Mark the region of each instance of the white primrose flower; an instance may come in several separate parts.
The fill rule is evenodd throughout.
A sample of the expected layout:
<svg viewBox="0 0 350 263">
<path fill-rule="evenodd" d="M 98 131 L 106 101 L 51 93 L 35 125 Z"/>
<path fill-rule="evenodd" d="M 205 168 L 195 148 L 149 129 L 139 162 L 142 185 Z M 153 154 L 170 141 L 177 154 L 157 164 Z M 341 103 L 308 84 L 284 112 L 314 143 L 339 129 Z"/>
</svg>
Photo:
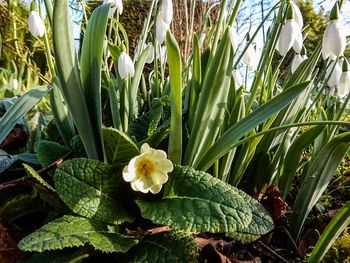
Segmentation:
<svg viewBox="0 0 350 263">
<path fill-rule="evenodd" d="M 290 49 L 294 44 L 297 38 L 299 37 L 299 41 L 300 40 L 301 29 L 294 19 L 288 19 L 282 28 L 278 42 L 276 46 L 277 51 L 281 54 L 279 55 L 285 56 Z M 294 46 L 298 47 L 299 46 L 299 42 Z M 302 40 L 302 35 L 301 38 Z"/>
<path fill-rule="evenodd" d="M 327 83 L 329 87 L 333 88 L 339 85 L 340 81 L 340 78 L 342 73 L 342 69 L 338 62 L 335 64 L 333 71 L 329 74 L 331 74 Z M 328 70 L 329 71 L 331 71 L 333 67 L 331 65 Z"/>
<path fill-rule="evenodd" d="M 118 59 L 118 71 L 121 78 L 121 79 L 125 80 L 129 76 L 133 77 L 135 73 L 134 65 L 130 57 L 127 53 L 123 51 L 120 55 Z"/>
<path fill-rule="evenodd" d="M 139 191 L 143 193 L 148 193 L 149 191 L 154 194 L 159 193 L 161 189 L 163 184 L 167 182 L 168 178 L 168 174 L 173 170 L 173 165 L 171 161 L 167 159 L 167 155 L 164 151 L 151 148 L 146 142 L 141 147 L 139 155 L 131 159 L 128 165 L 124 167 L 123 173 L 123 177 L 126 182 L 130 182 L 131 186 L 134 191 Z"/>
<path fill-rule="evenodd" d="M 121 15 L 123 11 L 123 5 L 122 0 L 103 0 L 103 4 L 110 4 L 110 7 L 108 15 L 109 17 L 113 17 L 116 11 L 117 11 L 119 15 Z"/>
<path fill-rule="evenodd" d="M 33 37 L 39 37 L 39 38 L 43 36 L 45 32 L 45 27 L 44 22 L 40 16 L 38 12 L 34 11 L 30 11 L 28 18 L 28 28 Z"/>
<path fill-rule="evenodd" d="M 291 67 L 291 72 L 294 73 L 300 65 L 306 58 L 307 60 L 307 57 L 305 56 L 301 56 L 300 54 L 296 54 L 293 59 Z"/>
<path fill-rule="evenodd" d="M 298 6 L 292 1 L 290 1 L 290 5 L 292 9 L 293 13 L 293 16 L 295 21 L 299 26 L 301 30 L 303 27 L 303 18 L 300 10 Z"/>
<path fill-rule="evenodd" d="M 232 76 L 234 80 L 235 88 L 237 90 L 243 85 L 243 81 L 240 73 L 239 70 L 235 69 L 232 72 Z"/>
</svg>

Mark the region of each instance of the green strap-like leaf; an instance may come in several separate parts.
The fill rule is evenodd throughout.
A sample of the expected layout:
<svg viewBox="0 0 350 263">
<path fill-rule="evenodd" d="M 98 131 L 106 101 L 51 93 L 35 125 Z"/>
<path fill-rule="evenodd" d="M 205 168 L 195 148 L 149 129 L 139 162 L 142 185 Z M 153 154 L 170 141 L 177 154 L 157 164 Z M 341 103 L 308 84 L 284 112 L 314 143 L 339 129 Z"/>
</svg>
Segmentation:
<svg viewBox="0 0 350 263">
<path fill-rule="evenodd" d="M 337 238 L 342 232 L 350 223 L 350 201 L 348 201 L 336 215 L 327 226 L 326 228 L 320 237 L 313 250 L 310 257 L 307 262 L 312 263 L 316 263 L 321 262 L 323 258 L 326 254 L 329 249 Z"/>
<path fill-rule="evenodd" d="M 169 180 L 166 185 L 163 199 L 156 201 L 145 201 L 141 200 L 137 201 L 143 216 L 157 224 L 168 225 L 178 230 L 183 230 L 196 233 L 206 232 L 217 233 L 225 233 L 243 242 L 249 242 L 270 231 L 273 227 L 272 220 L 267 211 L 255 200 L 241 191 L 206 173 L 195 170 L 189 167 L 184 167 L 176 166 L 174 170 L 169 176 Z"/>
<path fill-rule="evenodd" d="M 103 45 L 105 38 L 105 34 L 107 26 L 109 7 L 109 5 L 101 5 L 94 10 L 88 22 L 83 41 L 81 55 L 80 71 L 85 100 L 89 105 L 88 109 L 96 142 L 100 151 L 103 149 L 102 126 L 102 117 L 101 94 L 101 71 L 102 63 Z M 99 151 L 99 159 L 103 158 L 103 153 Z"/>
<path fill-rule="evenodd" d="M 140 263 L 155 263 L 153 262 L 162 263 L 180 263 L 197 262 L 198 255 L 196 243 L 192 237 L 186 233 L 180 232 L 171 232 L 167 233 L 163 233 L 146 237 L 136 246 L 134 247 L 127 253 L 125 262 Z"/>
<path fill-rule="evenodd" d="M 39 252 L 61 249 L 69 247 L 82 246 L 86 244 L 90 244 L 96 249 L 105 252 L 125 252 L 134 245 L 138 243 L 138 239 L 121 235 L 121 234 L 109 231 L 106 225 L 85 218 L 74 216 L 63 216 L 63 217 L 55 220 L 45 225 L 20 241 L 18 245 L 20 249 L 24 251 Z"/>
<path fill-rule="evenodd" d="M 297 195 L 293 208 L 291 219 L 290 231 L 294 239 L 297 240 L 299 236 L 305 220 L 311 210 L 327 187 L 335 171 L 348 149 L 350 144 L 350 132 L 347 132 L 336 137 L 323 147 L 310 165 L 305 178 Z"/>
<path fill-rule="evenodd" d="M 206 153 L 203 157 L 198 163 L 194 165 L 197 169 L 204 170 L 209 169 L 212 164 L 219 158 L 226 154 L 238 140 L 248 132 L 259 125 L 278 112 L 288 105 L 292 101 L 306 88 L 307 88 L 310 82 L 303 82 L 292 87 L 286 90 L 255 110 L 240 121 L 235 124 L 222 135 Z"/>
<path fill-rule="evenodd" d="M 176 164 L 181 164 L 182 146 L 182 98 L 181 91 L 182 93 L 181 61 L 181 57 L 179 47 L 174 37 L 169 30 L 166 34 L 166 43 L 168 59 L 169 68 L 170 86 L 171 114 L 170 132 L 169 137 L 168 152 L 168 156 L 171 161 Z"/>
<path fill-rule="evenodd" d="M 33 107 L 39 102 L 42 97 L 43 97 L 50 91 L 51 87 L 47 86 L 39 86 L 32 89 L 27 92 L 18 99 L 6 112 L 0 119 L 0 143 L 4 142 L 3 141 L 20 119 Z"/>
<path fill-rule="evenodd" d="M 123 132 L 113 128 L 103 128 L 103 135 L 106 155 L 108 163 L 113 165 L 123 163 L 130 161 L 130 159 L 139 154 L 139 150 L 136 144 Z"/>
<path fill-rule="evenodd" d="M 85 217 L 111 224 L 119 224 L 133 219 L 125 210 L 119 202 L 112 197 L 115 195 L 120 184 L 120 176 L 113 173 L 112 167 L 96 160 L 81 158 L 76 159 L 72 159 L 65 162 L 57 168 L 54 178 L 56 190 L 60 197 L 73 212 Z"/>
<path fill-rule="evenodd" d="M 59 1 L 55 1 L 53 19 L 53 39 L 55 56 L 55 60 L 62 90 L 63 95 L 68 107 L 72 114 L 75 123 L 89 158 L 94 159 L 102 159 L 102 149 L 99 148 L 101 143 L 96 139 L 89 114 L 87 103 L 84 97 L 82 85 L 76 52 L 72 35 L 71 18 L 69 14 L 68 4 L 68 0 L 63 0 Z"/>
</svg>

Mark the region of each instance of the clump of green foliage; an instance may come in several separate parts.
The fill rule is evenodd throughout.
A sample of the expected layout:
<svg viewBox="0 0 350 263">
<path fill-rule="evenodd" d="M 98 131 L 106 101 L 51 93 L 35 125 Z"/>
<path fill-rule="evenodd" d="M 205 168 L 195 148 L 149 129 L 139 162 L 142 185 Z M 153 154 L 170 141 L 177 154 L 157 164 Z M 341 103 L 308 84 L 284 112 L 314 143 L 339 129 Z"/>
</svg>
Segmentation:
<svg viewBox="0 0 350 263">
<path fill-rule="evenodd" d="M 324 259 L 325 262 L 339 262 L 350 263 L 350 237 L 349 228 L 346 228 L 343 233 L 334 243 L 327 254 L 326 255 Z"/>
</svg>

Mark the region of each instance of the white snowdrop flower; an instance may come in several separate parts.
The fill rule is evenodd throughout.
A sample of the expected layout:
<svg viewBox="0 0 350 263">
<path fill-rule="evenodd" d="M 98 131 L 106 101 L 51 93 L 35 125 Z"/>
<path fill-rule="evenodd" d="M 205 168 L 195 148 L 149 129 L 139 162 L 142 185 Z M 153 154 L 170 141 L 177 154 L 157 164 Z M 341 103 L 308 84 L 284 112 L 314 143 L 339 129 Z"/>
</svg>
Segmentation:
<svg viewBox="0 0 350 263">
<path fill-rule="evenodd" d="M 158 42 L 160 45 L 165 41 L 166 35 L 167 30 L 170 28 L 170 24 L 165 23 L 161 17 L 159 16 L 158 15 L 156 22 L 156 38 Z"/>
<path fill-rule="evenodd" d="M 139 155 L 131 159 L 128 165 L 124 167 L 123 173 L 123 177 L 126 182 L 130 182 L 131 186 L 134 191 L 139 191 L 143 193 L 148 193 L 149 191 L 154 194 L 159 193 L 162 187 L 162 185 L 168 181 L 168 175 L 173 169 L 173 165 L 171 161 L 167 159 L 167 155 L 164 151 L 151 148 L 146 142 L 141 147 Z"/>
<path fill-rule="evenodd" d="M 17 79 L 13 79 L 9 82 L 9 86 L 12 87 L 13 90 L 17 90 L 19 86 L 18 80 Z"/>
<path fill-rule="evenodd" d="M 342 69 L 338 62 L 335 64 L 333 71 L 329 74 L 331 74 L 327 83 L 329 87 L 333 88 L 339 85 L 340 79 L 342 73 Z M 333 67 L 331 65 L 328 70 L 329 71 L 331 71 Z"/>
<path fill-rule="evenodd" d="M 160 47 L 160 49 L 159 53 L 161 53 L 156 57 L 159 58 L 160 58 L 161 63 L 164 64 L 165 64 L 167 60 L 167 57 L 166 46 L 164 45 Z"/>
<path fill-rule="evenodd" d="M 250 67 L 254 66 L 255 62 L 256 62 L 256 58 L 257 56 L 256 51 L 252 45 L 250 44 L 247 49 L 242 58 L 243 62 L 246 66 Z"/>
<path fill-rule="evenodd" d="M 159 15 L 164 22 L 165 23 L 170 25 L 171 22 L 173 17 L 173 5 L 172 0 L 163 0 L 159 14 Z"/>
<path fill-rule="evenodd" d="M 110 4 L 110 7 L 108 15 L 109 17 L 113 17 L 116 11 L 117 11 L 119 15 L 121 15 L 123 11 L 123 5 L 122 0 L 103 0 L 103 4 Z"/>
<path fill-rule="evenodd" d="M 300 29 L 297 33 L 296 37 L 293 44 L 293 49 L 296 53 L 300 53 L 302 49 L 303 45 L 303 36 L 301 31 Z"/>
<path fill-rule="evenodd" d="M 239 39 L 239 37 L 236 31 L 232 26 L 229 31 L 230 40 L 233 48 L 233 50 L 235 53 L 238 47 Z"/>
<path fill-rule="evenodd" d="M 152 63 L 154 59 L 154 47 L 152 43 L 150 42 L 149 42 L 146 47 L 146 48 L 149 47 L 149 51 L 148 56 L 146 60 L 146 63 Z"/>
<path fill-rule="evenodd" d="M 301 30 L 299 26 L 295 21 L 294 19 L 288 19 L 284 25 L 283 26 L 280 35 L 276 48 L 281 55 L 284 57 L 293 45 Z"/>
<path fill-rule="evenodd" d="M 338 94 L 340 98 L 344 97 L 348 95 L 350 90 L 350 75 L 348 62 L 345 58 L 343 62 L 342 72 L 340 77 L 340 81 L 338 87 Z"/>
<path fill-rule="evenodd" d="M 294 73 L 300 65 L 305 59 L 299 54 L 296 54 L 293 59 L 291 67 L 291 72 Z"/>
<path fill-rule="evenodd" d="M 341 27 L 340 23 L 338 19 L 334 20 L 332 20 L 326 29 L 323 36 L 322 49 L 322 56 L 325 61 L 328 57 L 332 60 L 334 60 L 338 57 L 342 55 L 346 47 L 346 38 L 344 32 Z"/>
<path fill-rule="evenodd" d="M 40 16 L 38 12 L 34 11 L 30 11 L 28 18 L 28 28 L 32 36 L 41 38 L 44 35 L 45 31 L 45 27 L 43 19 Z"/>
<path fill-rule="evenodd" d="M 234 80 L 235 88 L 237 90 L 243 85 L 243 81 L 240 73 L 239 70 L 235 69 L 232 72 L 232 76 Z"/>
<path fill-rule="evenodd" d="M 299 25 L 300 29 L 304 28 L 303 27 L 303 18 L 300 10 L 298 6 L 292 1 L 290 1 L 290 5 L 292 9 L 295 22 Z"/>
<path fill-rule="evenodd" d="M 127 53 L 123 51 L 120 55 L 118 59 L 118 71 L 121 78 L 121 79 L 125 80 L 129 76 L 133 77 L 135 73 L 134 65 L 130 57 Z"/>
</svg>

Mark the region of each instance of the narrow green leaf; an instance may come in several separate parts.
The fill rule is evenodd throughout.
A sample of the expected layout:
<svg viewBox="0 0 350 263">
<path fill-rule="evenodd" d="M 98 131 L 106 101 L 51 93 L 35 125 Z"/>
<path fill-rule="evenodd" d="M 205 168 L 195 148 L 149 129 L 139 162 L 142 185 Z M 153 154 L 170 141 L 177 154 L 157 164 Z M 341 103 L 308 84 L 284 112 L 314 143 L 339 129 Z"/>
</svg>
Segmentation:
<svg viewBox="0 0 350 263">
<path fill-rule="evenodd" d="M 337 238 L 342 232 L 350 223 L 350 201 L 348 201 L 336 215 L 327 226 L 320 237 L 313 250 L 307 262 L 312 263 L 316 263 L 321 262 L 323 258 L 326 254 L 329 249 Z"/>
<path fill-rule="evenodd" d="M 108 163 L 113 165 L 117 165 L 122 163 L 126 163 L 130 161 L 130 159 L 139 154 L 139 150 L 137 146 L 126 134 L 119 130 L 112 128 L 103 128 L 103 135 L 106 155 Z"/>
<path fill-rule="evenodd" d="M 324 126 L 315 126 L 305 132 L 301 135 L 293 142 L 288 151 L 284 160 L 283 166 L 283 170 L 281 176 L 279 180 L 279 188 L 281 192 L 283 197 L 286 198 L 292 182 L 292 180 L 297 171 L 299 164 L 304 148 L 313 142 L 324 129 Z"/>
<path fill-rule="evenodd" d="M 284 91 L 263 105 L 259 107 L 240 121 L 235 124 L 222 135 L 206 153 L 201 160 L 197 162 L 194 166 L 198 169 L 203 170 L 207 170 L 217 159 L 221 157 L 228 152 L 237 141 L 248 132 L 259 125 L 284 108 L 290 103 L 305 89 L 309 86 L 310 82 L 303 82 L 292 87 Z"/>
<path fill-rule="evenodd" d="M 88 110 L 87 103 L 84 97 L 77 57 L 74 43 L 71 23 L 72 21 L 69 12 L 67 0 L 60 1 L 55 1 L 53 19 L 53 39 L 55 56 L 55 60 L 59 77 L 63 95 L 68 107 L 72 114 L 75 123 L 89 158 L 94 159 L 99 159 L 101 155 L 101 149 L 99 149 L 99 140 L 96 140 Z"/>
<path fill-rule="evenodd" d="M 94 248 L 103 252 L 125 252 L 138 243 L 138 239 L 131 237 L 129 237 L 110 231 L 107 225 L 84 218 L 83 217 L 71 216 L 66 215 L 51 222 L 45 225 L 20 241 L 18 245 L 21 250 L 33 252 L 41 252 L 49 250 L 54 250 L 72 247 L 82 246 L 86 244 L 91 244 Z"/>
<path fill-rule="evenodd" d="M 141 210 L 142 216 L 153 221 L 156 224 L 168 225 L 177 230 L 182 230 L 194 233 L 208 232 L 215 233 L 225 233 L 243 242 L 249 242 L 272 230 L 273 226 L 272 219 L 266 210 L 254 199 L 247 195 L 243 192 L 206 173 L 195 170 L 189 167 L 184 167 L 176 166 L 174 170 L 169 176 L 169 180 L 165 186 L 165 190 L 163 198 L 158 201 L 150 201 L 138 200 L 137 202 Z"/>
<path fill-rule="evenodd" d="M 51 87 L 47 86 L 39 86 L 32 89 L 27 92 L 20 97 L 5 113 L 0 119 L 0 143 L 4 142 L 3 141 L 11 131 L 20 119 L 33 107 L 39 102 L 42 97 L 43 97 L 50 91 Z"/>
<path fill-rule="evenodd" d="M 163 233 L 146 237 L 136 246 L 131 249 L 126 255 L 126 258 L 124 262 L 141 263 L 151 263 L 155 262 L 160 263 L 180 263 L 197 262 L 198 255 L 197 250 L 197 246 L 195 240 L 191 236 L 186 233 L 180 232 L 170 232 L 168 233 Z"/>
<path fill-rule="evenodd" d="M 60 197 L 73 212 L 82 216 L 107 223 L 114 224 L 119 224 L 133 219 L 125 210 L 121 204 L 121 202 L 114 199 L 118 188 L 121 187 L 120 179 L 120 175 L 113 172 L 112 167 L 96 160 L 87 159 L 83 158 L 67 160 L 56 169 L 54 178 L 56 191 Z"/>
<path fill-rule="evenodd" d="M 168 158 L 175 164 L 181 164 L 182 146 L 182 85 L 182 81 L 181 56 L 179 48 L 176 40 L 169 30 L 166 34 L 166 41 L 167 53 L 169 68 L 170 86 L 171 114 L 170 132 L 169 137 L 168 154 Z"/>
<path fill-rule="evenodd" d="M 95 141 L 97 141 L 97 147 L 99 159 L 103 161 L 103 149 L 102 126 L 102 117 L 101 94 L 101 72 L 102 62 L 103 46 L 108 19 L 109 5 L 101 5 L 94 10 L 88 22 L 84 37 L 81 51 L 80 72 L 82 82 L 84 97 L 89 106 L 88 109 L 92 125 L 93 132 L 95 136 Z"/>
<path fill-rule="evenodd" d="M 293 208 L 291 219 L 290 231 L 294 239 L 297 240 L 299 236 L 305 220 L 311 210 L 327 187 L 335 171 L 348 149 L 350 144 L 350 132 L 346 132 L 336 137 L 323 147 L 310 165 L 305 178 L 297 195 Z"/>
</svg>

